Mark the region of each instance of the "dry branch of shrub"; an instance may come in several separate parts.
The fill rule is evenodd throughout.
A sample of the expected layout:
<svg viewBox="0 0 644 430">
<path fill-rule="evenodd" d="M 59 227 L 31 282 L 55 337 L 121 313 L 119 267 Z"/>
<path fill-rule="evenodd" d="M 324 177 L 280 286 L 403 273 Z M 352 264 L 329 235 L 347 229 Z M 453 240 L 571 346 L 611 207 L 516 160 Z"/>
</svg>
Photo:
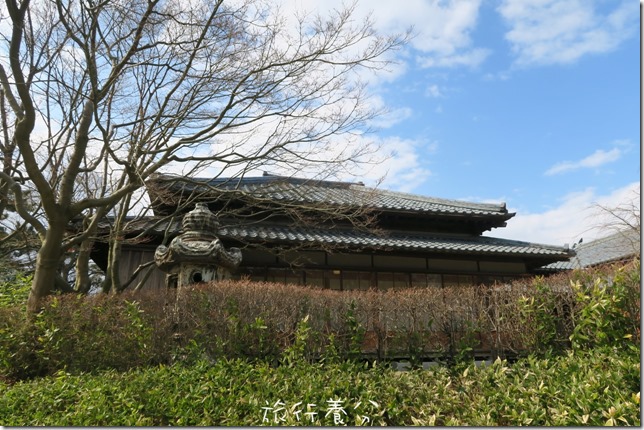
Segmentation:
<svg viewBox="0 0 644 430">
<path fill-rule="evenodd" d="M 279 362 L 285 351 L 296 342 L 298 325 L 306 316 L 309 329 L 303 357 L 312 360 L 328 357 L 331 350 L 341 358 L 409 359 L 418 360 L 439 357 L 452 361 L 470 360 L 476 356 L 505 357 L 567 348 L 583 305 L 570 284 L 591 286 L 601 278 L 610 289 L 610 282 L 618 277 L 625 286 L 620 311 L 634 321 L 624 326 L 635 342 L 639 342 L 640 289 L 639 282 L 639 261 L 620 269 L 607 267 L 544 278 L 526 279 L 503 285 L 371 291 L 337 291 L 245 280 L 196 285 L 179 291 L 163 289 L 124 293 L 116 296 L 63 296 L 50 298 L 45 308 L 33 321 L 27 322 L 20 308 L 0 307 L 0 377 L 11 380 L 51 374 L 62 369 L 72 372 L 89 372 L 105 368 L 122 369 L 208 357 L 211 361 L 222 357 Z"/>
</svg>

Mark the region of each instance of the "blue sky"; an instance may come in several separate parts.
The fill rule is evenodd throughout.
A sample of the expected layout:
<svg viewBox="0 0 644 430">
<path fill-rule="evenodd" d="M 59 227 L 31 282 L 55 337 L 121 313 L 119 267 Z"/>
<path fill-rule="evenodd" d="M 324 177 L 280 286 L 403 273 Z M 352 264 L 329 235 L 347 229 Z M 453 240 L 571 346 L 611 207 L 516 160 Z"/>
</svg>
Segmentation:
<svg viewBox="0 0 644 430">
<path fill-rule="evenodd" d="M 640 22 L 638 5 L 631 0 L 461 0 L 449 1 L 407 0 L 398 2 L 371 0 L 359 4 L 359 14 L 371 9 L 378 29 L 393 32 L 413 24 L 417 36 L 404 51 L 397 54 L 398 64 L 371 86 L 376 98 L 391 111 L 374 137 L 391 156 L 376 173 L 389 173 L 380 187 L 430 196 L 486 202 L 506 202 L 510 211 L 517 212 L 506 228 L 494 230 L 487 235 L 558 245 L 600 237 L 606 233 L 592 228 L 598 224 L 592 204 L 614 206 L 633 196 L 640 186 Z M 336 6 L 335 0 L 293 0 L 299 7 L 323 9 Z"/>
</svg>

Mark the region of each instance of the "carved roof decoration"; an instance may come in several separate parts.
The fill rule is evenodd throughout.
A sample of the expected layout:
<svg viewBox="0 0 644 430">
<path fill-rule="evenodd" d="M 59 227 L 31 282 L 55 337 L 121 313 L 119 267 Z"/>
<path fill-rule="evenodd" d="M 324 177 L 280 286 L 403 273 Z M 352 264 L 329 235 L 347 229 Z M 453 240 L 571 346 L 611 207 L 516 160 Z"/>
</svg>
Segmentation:
<svg viewBox="0 0 644 430">
<path fill-rule="evenodd" d="M 155 252 L 155 262 L 160 269 L 166 272 L 173 272 L 181 263 L 195 263 L 220 266 L 233 269 L 239 265 L 242 257 L 241 252 L 238 248 L 231 248 L 227 251 L 217 236 L 219 224 L 214 214 L 209 210 L 205 204 L 197 203 L 196 207 L 182 218 L 182 232 L 172 240 L 168 246 L 159 245 Z"/>
</svg>

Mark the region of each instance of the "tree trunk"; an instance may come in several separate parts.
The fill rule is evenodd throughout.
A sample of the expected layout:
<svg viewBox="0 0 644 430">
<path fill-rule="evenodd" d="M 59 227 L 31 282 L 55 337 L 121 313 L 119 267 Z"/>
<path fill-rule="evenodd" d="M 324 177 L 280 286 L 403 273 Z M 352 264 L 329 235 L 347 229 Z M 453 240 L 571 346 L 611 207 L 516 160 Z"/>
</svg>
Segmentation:
<svg viewBox="0 0 644 430">
<path fill-rule="evenodd" d="M 96 234 L 97 224 L 92 224 L 90 215 L 83 218 L 82 229 L 88 233 L 88 237 L 79 244 L 79 249 L 75 264 L 75 291 L 86 295 L 91 289 L 90 266 L 90 256 L 94 243 L 93 236 Z M 96 214 L 98 218 L 101 214 Z"/>
<path fill-rule="evenodd" d="M 58 273 L 58 269 L 62 253 L 60 246 L 64 237 L 65 227 L 64 223 L 59 222 L 50 226 L 46 233 L 45 238 L 39 251 L 37 257 L 34 276 L 27 304 L 27 309 L 28 313 L 35 313 L 41 310 L 42 300 L 51 292 L 54 287 Z"/>
<path fill-rule="evenodd" d="M 87 294 L 91 287 L 91 280 L 89 274 L 89 260 L 93 244 L 93 240 L 87 239 L 81 243 L 78 255 L 76 259 L 75 275 L 75 290 L 80 293 Z"/>
<path fill-rule="evenodd" d="M 121 247 L 118 238 L 114 238 L 109 245 L 107 268 L 105 272 L 106 277 L 102 285 L 102 293 L 118 293 L 122 290 L 119 272 L 119 261 L 121 254 Z"/>
<path fill-rule="evenodd" d="M 120 275 L 120 267 L 121 249 L 121 245 L 117 238 L 115 242 L 111 247 L 110 252 L 110 260 L 108 269 L 110 272 L 111 282 L 112 280 L 111 291 L 114 293 L 119 293 L 123 290 Z"/>
</svg>

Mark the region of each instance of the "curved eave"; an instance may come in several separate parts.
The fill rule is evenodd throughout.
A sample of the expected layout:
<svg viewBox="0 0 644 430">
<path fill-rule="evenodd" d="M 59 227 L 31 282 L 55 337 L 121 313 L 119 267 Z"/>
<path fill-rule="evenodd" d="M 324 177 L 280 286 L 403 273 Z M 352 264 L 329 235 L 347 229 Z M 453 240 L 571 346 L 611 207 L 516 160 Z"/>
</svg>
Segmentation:
<svg viewBox="0 0 644 430">
<path fill-rule="evenodd" d="M 437 253 L 521 257 L 543 259 L 554 261 L 566 260 L 573 255 L 570 251 L 564 248 L 496 238 L 478 236 L 468 237 L 442 237 L 426 234 L 391 233 L 386 235 L 379 235 L 367 232 L 360 232 L 349 230 L 321 230 L 282 226 L 244 226 L 242 227 L 225 227 L 219 230 L 221 237 L 246 242 L 260 242 L 266 244 L 296 244 L 313 247 L 322 246 L 341 248 L 346 248 Z"/>
</svg>

